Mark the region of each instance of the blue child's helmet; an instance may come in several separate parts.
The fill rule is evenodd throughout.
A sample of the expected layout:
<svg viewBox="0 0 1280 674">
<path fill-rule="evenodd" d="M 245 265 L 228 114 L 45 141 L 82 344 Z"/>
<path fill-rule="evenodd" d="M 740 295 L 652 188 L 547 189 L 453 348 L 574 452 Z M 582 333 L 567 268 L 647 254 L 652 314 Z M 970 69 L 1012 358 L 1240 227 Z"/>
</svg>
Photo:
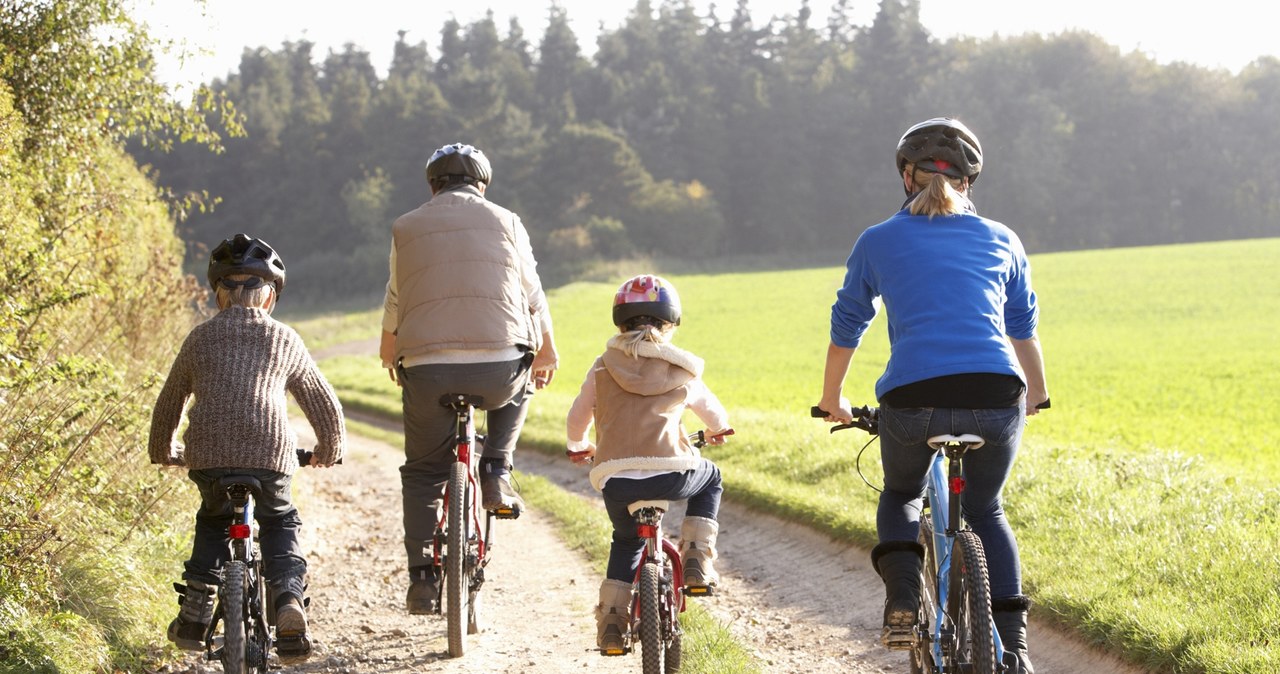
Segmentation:
<svg viewBox="0 0 1280 674">
<path fill-rule="evenodd" d="M 226 277 L 236 275 L 251 275 L 274 285 L 277 298 L 285 286 L 286 276 L 285 265 L 273 248 L 264 241 L 240 233 L 221 242 L 210 254 L 207 276 L 210 287 L 216 291 L 218 284 L 255 287 L 262 283 L 257 281 L 232 283 L 226 280 Z"/>
</svg>

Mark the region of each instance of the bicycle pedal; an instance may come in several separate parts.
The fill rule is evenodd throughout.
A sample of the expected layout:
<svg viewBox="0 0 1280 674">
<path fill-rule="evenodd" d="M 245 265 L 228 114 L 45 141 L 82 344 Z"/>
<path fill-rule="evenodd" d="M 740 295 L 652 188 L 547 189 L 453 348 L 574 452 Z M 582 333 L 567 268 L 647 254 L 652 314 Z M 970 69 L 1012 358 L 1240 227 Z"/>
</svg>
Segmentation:
<svg viewBox="0 0 1280 674">
<path fill-rule="evenodd" d="M 300 636 L 287 636 L 276 639 L 276 647 L 277 655 L 284 661 L 295 661 L 299 659 L 305 659 L 310 655 L 312 648 L 312 644 L 307 636 L 304 635 Z"/>
<path fill-rule="evenodd" d="M 890 650 L 903 651 L 907 651 L 912 650 L 916 647 L 920 640 L 919 632 L 913 627 L 909 631 L 893 630 L 887 630 L 882 634 L 881 641 L 884 646 Z"/>
<path fill-rule="evenodd" d="M 490 510 L 497 519 L 508 520 L 518 519 L 521 513 L 521 510 L 508 506 L 504 506 Z"/>
<path fill-rule="evenodd" d="M 713 596 L 716 594 L 713 586 L 687 586 L 682 589 L 682 593 L 686 596 Z"/>
<path fill-rule="evenodd" d="M 630 651 L 630 649 L 624 647 L 622 648 L 611 648 L 597 649 L 602 656 L 610 657 L 627 655 Z"/>
</svg>

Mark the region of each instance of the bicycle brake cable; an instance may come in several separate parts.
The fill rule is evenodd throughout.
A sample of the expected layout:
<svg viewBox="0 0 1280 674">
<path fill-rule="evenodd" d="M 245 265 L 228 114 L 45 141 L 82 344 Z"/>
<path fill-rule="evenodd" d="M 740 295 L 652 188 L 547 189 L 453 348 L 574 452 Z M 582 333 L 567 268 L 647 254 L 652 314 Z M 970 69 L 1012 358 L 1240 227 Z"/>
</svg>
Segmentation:
<svg viewBox="0 0 1280 674">
<path fill-rule="evenodd" d="M 876 487 L 869 482 L 861 470 L 861 459 L 862 455 L 872 442 L 876 440 L 879 436 L 872 436 L 857 453 L 855 461 L 855 468 L 861 480 L 870 488 L 879 493 L 883 493 L 882 489 Z"/>
</svg>

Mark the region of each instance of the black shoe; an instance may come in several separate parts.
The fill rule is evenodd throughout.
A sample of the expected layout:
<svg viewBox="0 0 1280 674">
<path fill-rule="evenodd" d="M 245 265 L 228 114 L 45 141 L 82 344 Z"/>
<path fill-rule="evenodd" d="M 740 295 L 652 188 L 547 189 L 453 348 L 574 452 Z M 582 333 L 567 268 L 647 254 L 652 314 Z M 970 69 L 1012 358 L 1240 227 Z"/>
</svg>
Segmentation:
<svg viewBox="0 0 1280 674">
<path fill-rule="evenodd" d="M 495 473 L 482 470 L 481 478 L 482 506 L 485 510 L 494 511 L 503 516 L 510 518 L 518 517 L 524 508 L 524 502 L 510 485 L 510 472 Z"/>
<path fill-rule="evenodd" d="M 437 579 L 433 567 L 420 567 L 410 571 L 411 581 L 406 597 L 406 607 L 409 614 L 414 615 L 422 615 L 433 614 L 439 612 L 438 603 L 440 593 Z"/>
</svg>

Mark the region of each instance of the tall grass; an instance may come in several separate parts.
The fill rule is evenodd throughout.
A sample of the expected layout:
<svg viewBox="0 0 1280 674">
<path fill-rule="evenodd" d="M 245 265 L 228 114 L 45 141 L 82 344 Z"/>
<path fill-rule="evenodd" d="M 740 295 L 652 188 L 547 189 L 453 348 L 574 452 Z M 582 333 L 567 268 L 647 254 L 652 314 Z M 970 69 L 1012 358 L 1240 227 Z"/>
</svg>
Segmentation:
<svg viewBox="0 0 1280 674">
<path fill-rule="evenodd" d="M 1042 255 L 1032 258 L 1053 409 L 1031 420 L 1006 496 L 1006 509 L 1019 537 L 1027 587 L 1037 611 L 1160 672 L 1280 672 L 1280 454 L 1271 449 L 1280 436 L 1280 348 L 1280 274 L 1272 262 L 1280 256 L 1280 239 Z M 857 451 L 867 439 L 855 430 L 829 436 L 826 425 L 807 416 L 819 394 L 832 303 L 842 268 L 797 271 L 670 276 L 685 303 L 684 321 L 674 341 L 707 359 L 706 381 L 727 406 L 738 433 L 730 444 L 709 450 L 725 475 L 727 496 L 863 545 L 874 543 L 876 493 L 862 482 L 881 483 L 878 443 L 868 447 L 857 467 Z M 550 451 L 563 451 L 565 414 L 587 369 L 613 331 L 608 311 L 616 282 L 571 284 L 550 294 L 562 362 L 557 382 L 536 396 L 522 440 Z M 882 319 L 878 319 L 854 359 L 845 394 L 856 403 L 873 403 L 873 386 L 889 353 Z M 369 402 L 389 392 L 375 358 L 324 364 L 342 393 Z"/>
</svg>

